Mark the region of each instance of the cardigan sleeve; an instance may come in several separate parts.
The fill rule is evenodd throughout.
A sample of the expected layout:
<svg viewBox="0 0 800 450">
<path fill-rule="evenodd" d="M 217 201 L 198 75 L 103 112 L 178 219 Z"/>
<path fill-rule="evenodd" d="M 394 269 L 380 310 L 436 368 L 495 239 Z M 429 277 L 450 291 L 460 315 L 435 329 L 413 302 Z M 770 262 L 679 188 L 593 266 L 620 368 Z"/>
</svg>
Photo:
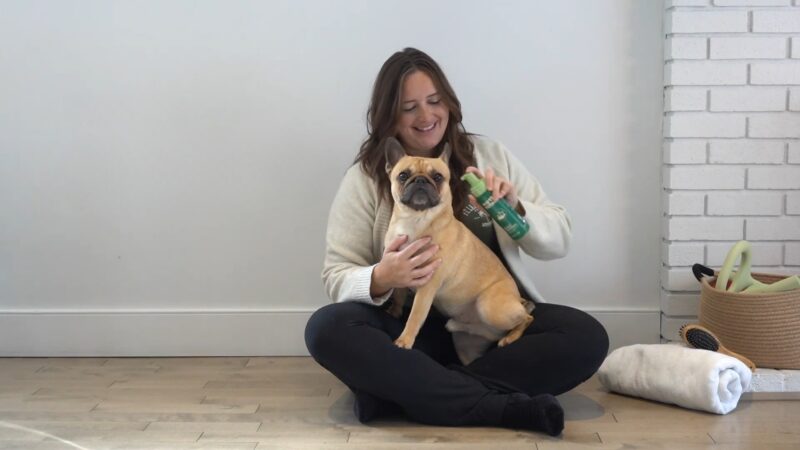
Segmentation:
<svg viewBox="0 0 800 450">
<path fill-rule="evenodd" d="M 496 154 L 504 159 L 509 181 L 513 184 L 516 189 L 520 203 L 524 211 L 524 215 L 530 226 L 528 233 L 516 242 L 525 253 L 537 259 L 544 260 L 556 259 L 565 256 L 568 251 L 571 238 L 571 220 L 564 207 L 549 200 L 537 179 L 533 177 L 521 162 L 502 144 L 496 143 L 498 147 Z"/>
<path fill-rule="evenodd" d="M 376 299 L 370 296 L 370 289 L 372 272 L 378 261 L 374 261 L 372 232 L 374 224 L 377 206 L 377 192 L 374 184 L 358 165 L 353 165 L 346 173 L 332 204 L 329 215 L 326 236 L 326 248 L 322 274 L 322 280 L 327 294 L 333 302 L 357 301 L 380 306 L 390 297 L 392 290 Z"/>
</svg>

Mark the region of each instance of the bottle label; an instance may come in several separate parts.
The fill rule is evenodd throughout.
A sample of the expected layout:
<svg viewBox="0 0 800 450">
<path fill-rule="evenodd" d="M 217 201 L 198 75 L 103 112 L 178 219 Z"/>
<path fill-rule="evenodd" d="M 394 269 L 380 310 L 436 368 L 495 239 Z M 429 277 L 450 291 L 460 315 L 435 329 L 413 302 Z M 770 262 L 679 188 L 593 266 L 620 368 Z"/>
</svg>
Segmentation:
<svg viewBox="0 0 800 450">
<path fill-rule="evenodd" d="M 521 216 L 503 199 L 494 200 L 490 193 L 481 203 L 497 223 L 515 240 L 519 239 L 527 233 L 529 226 L 525 218 Z"/>
</svg>

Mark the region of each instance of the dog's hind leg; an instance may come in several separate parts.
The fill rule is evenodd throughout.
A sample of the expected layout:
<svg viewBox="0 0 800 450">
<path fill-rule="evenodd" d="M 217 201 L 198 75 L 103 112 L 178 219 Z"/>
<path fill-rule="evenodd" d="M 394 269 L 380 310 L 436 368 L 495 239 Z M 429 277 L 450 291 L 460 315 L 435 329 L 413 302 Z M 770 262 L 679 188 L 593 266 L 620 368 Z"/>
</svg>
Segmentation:
<svg viewBox="0 0 800 450">
<path fill-rule="evenodd" d="M 489 339 L 465 332 L 457 331 L 452 333 L 452 339 L 456 353 L 463 365 L 467 365 L 476 359 L 484 355 L 489 348 L 496 342 L 496 338 Z"/>
<path fill-rule="evenodd" d="M 445 326 L 446 329 L 452 333 L 458 332 L 462 332 L 483 337 L 492 341 L 493 342 L 497 341 L 502 334 L 492 330 L 486 325 L 482 323 L 468 323 L 456 321 L 455 319 L 449 319 Z"/>
<path fill-rule="evenodd" d="M 511 330 L 507 335 L 498 341 L 498 347 L 502 347 L 507 345 L 517 340 L 521 337 L 525 330 L 533 321 L 533 317 L 529 315 L 522 322 Z"/>
<path fill-rule="evenodd" d="M 484 323 L 499 330 L 508 330 L 508 334 L 498 342 L 498 346 L 505 346 L 515 341 L 521 337 L 525 329 L 529 326 L 533 319 L 517 297 L 506 295 L 493 295 L 489 292 L 481 296 L 477 302 L 477 307 L 478 313 Z"/>
</svg>

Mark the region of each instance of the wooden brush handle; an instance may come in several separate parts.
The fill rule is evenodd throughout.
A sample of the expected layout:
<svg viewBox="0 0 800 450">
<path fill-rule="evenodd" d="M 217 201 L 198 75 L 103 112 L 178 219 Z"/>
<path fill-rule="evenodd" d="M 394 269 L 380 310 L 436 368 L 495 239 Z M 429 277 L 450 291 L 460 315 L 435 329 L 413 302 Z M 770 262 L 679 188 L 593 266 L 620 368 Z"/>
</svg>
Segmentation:
<svg viewBox="0 0 800 450">
<path fill-rule="evenodd" d="M 730 350 L 721 345 L 720 344 L 719 352 L 738 359 L 744 363 L 751 371 L 755 371 L 756 367 L 752 361 L 746 357 Z"/>
</svg>

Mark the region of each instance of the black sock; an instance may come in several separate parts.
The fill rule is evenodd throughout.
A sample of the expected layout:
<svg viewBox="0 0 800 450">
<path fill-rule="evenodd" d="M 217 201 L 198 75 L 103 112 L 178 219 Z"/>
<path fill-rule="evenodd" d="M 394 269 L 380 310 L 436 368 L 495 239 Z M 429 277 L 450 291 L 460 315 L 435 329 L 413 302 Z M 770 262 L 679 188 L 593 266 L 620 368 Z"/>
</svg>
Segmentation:
<svg viewBox="0 0 800 450">
<path fill-rule="evenodd" d="M 357 392 L 353 391 L 355 397 L 354 404 L 354 414 L 361 423 L 366 423 L 371 421 L 378 417 L 390 414 L 394 412 L 398 409 L 390 402 L 361 391 Z"/>
<path fill-rule="evenodd" d="M 552 436 L 558 436 L 564 428 L 564 415 L 563 410 L 556 398 L 549 394 L 542 394 L 532 397 L 522 393 L 509 394 L 509 399 L 504 410 L 501 424 L 506 427 L 518 429 L 524 429 L 536 431 L 542 431 Z"/>
</svg>

